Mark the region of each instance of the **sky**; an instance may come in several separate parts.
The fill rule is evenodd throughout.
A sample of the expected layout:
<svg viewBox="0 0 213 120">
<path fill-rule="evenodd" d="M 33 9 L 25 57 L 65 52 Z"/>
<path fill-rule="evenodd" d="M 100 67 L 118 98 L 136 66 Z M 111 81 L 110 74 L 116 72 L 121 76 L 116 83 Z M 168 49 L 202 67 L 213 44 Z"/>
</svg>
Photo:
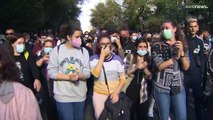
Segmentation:
<svg viewBox="0 0 213 120">
<path fill-rule="evenodd" d="M 80 6 L 82 11 L 79 17 L 79 19 L 81 23 L 81 27 L 84 32 L 87 31 L 89 31 L 91 27 L 90 21 L 91 17 L 90 14 L 91 16 L 91 9 L 95 8 L 95 6 L 99 3 L 105 1 L 103 0 L 85 0 L 85 2 Z"/>
</svg>

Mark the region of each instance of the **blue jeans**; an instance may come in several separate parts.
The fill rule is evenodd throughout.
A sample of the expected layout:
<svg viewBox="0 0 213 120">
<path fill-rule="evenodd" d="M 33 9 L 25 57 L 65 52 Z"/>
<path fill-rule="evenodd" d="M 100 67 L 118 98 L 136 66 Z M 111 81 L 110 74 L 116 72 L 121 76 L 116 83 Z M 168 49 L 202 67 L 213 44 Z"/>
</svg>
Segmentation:
<svg viewBox="0 0 213 120">
<path fill-rule="evenodd" d="M 84 101 L 82 102 L 71 102 L 65 103 L 57 102 L 56 100 L 56 104 L 58 113 L 59 120 L 83 120 L 84 116 L 84 107 L 85 103 Z"/>
<path fill-rule="evenodd" d="M 181 93 L 174 95 L 167 94 L 165 93 L 161 93 L 155 90 L 154 89 L 154 94 L 156 101 L 157 106 L 158 106 L 160 117 L 161 119 L 159 120 L 168 120 L 169 115 L 170 111 L 170 105 L 172 105 L 172 108 L 175 114 L 175 119 L 178 120 L 185 120 L 187 119 L 186 108 L 186 96 L 185 91 L 184 89 Z"/>
</svg>

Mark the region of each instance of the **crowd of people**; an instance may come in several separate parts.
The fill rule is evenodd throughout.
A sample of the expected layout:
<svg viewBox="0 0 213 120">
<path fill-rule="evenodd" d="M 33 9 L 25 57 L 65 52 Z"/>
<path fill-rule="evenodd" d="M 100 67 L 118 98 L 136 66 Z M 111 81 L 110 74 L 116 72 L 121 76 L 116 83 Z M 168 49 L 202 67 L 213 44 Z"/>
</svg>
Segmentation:
<svg viewBox="0 0 213 120">
<path fill-rule="evenodd" d="M 158 32 L 152 33 L 148 31 L 144 32 L 131 31 L 126 28 L 122 28 L 118 31 L 111 29 L 103 29 L 93 34 L 87 31 L 83 33 L 79 27 L 74 26 L 67 24 L 62 25 L 58 35 L 52 33 L 48 31 L 37 34 L 20 33 L 16 31 L 12 27 L 5 29 L 5 38 L 1 35 L 0 48 L 0 119 L 3 120 L 67 120 L 106 120 L 108 116 L 104 116 L 103 112 L 106 106 L 106 102 L 109 98 L 112 104 L 120 102 L 120 93 L 125 93 L 130 103 L 129 109 L 130 113 L 126 119 L 133 120 L 148 120 L 148 118 L 154 118 L 154 106 L 157 105 L 157 118 L 161 120 L 168 120 L 172 118 L 176 120 L 189 120 L 189 92 L 192 90 L 194 101 L 196 120 L 204 120 L 203 111 L 205 107 L 204 94 L 207 79 L 213 78 L 213 73 L 210 61 L 212 56 L 213 40 L 209 29 L 199 29 L 198 19 L 190 18 L 187 22 L 186 28 L 181 27 L 175 21 L 167 20 L 162 23 Z"/>
</svg>

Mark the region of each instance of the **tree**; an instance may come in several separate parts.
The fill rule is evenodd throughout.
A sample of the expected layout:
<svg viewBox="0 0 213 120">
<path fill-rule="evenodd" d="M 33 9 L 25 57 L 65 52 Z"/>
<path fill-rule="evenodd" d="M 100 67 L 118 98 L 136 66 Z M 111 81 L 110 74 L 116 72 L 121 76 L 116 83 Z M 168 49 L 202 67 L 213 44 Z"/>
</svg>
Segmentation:
<svg viewBox="0 0 213 120">
<path fill-rule="evenodd" d="M 71 20 L 76 19 L 80 12 L 80 9 L 76 5 L 83 2 L 83 0 L 1 0 L 0 3 L 0 29 L 4 29 L 9 26 L 12 26 L 16 28 L 16 30 L 21 31 L 32 31 L 40 29 L 48 28 L 57 29 L 62 23 L 66 23 L 70 21 Z"/>
<path fill-rule="evenodd" d="M 91 23 L 94 27 L 98 28 L 113 29 L 111 28 L 116 29 L 121 25 L 120 17 L 121 9 L 116 3 L 111 0 L 109 0 L 105 3 L 107 4 L 101 3 L 100 3 L 94 8 L 96 9 L 92 9 L 91 19 Z"/>
<path fill-rule="evenodd" d="M 123 25 L 127 26 L 131 30 L 138 30 L 142 31 L 149 30 L 153 32 L 159 31 L 160 26 L 164 20 L 169 19 L 174 20 L 179 23 L 183 23 L 190 17 L 195 17 L 199 19 L 204 23 L 208 25 L 213 25 L 213 2 L 209 0 L 122 0 L 115 0 L 119 2 L 119 6 L 117 3 L 117 6 L 107 5 L 110 3 L 114 4 L 112 0 L 108 0 L 106 4 L 106 5 L 102 3 L 95 7 L 97 8 L 93 10 L 92 15 L 92 19 L 91 21 L 93 26 L 97 27 L 101 27 L 110 28 L 116 26 L 116 28 L 122 27 Z M 205 5 L 209 7 L 205 9 L 195 8 L 189 8 L 185 7 L 188 5 Z M 115 7 L 120 11 L 113 11 L 112 8 L 113 8 Z M 120 7 L 120 9 L 118 8 L 116 7 Z M 111 13 L 111 15 L 108 14 Z M 114 22 L 117 21 L 119 22 Z"/>
</svg>

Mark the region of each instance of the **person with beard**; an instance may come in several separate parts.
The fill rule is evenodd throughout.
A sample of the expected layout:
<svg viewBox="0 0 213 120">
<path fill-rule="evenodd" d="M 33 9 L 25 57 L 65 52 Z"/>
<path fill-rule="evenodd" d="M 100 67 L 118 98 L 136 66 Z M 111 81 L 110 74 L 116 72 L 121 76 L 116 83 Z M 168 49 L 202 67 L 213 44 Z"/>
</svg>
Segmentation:
<svg viewBox="0 0 213 120">
<path fill-rule="evenodd" d="M 107 99 L 109 95 L 113 104 L 114 103 L 118 102 L 119 98 L 119 93 L 120 95 L 121 90 L 125 84 L 126 79 L 125 76 L 124 66 L 122 61 L 120 57 L 112 53 L 110 47 L 112 44 L 109 36 L 104 34 L 104 35 L 99 36 L 97 40 L 98 47 L 97 48 L 96 53 L 94 56 L 90 57 L 90 66 L 92 75 L 94 76 L 95 82 L 94 81 L 93 103 L 95 114 L 95 116 L 96 120 L 98 120 L 105 106 L 105 102 Z M 105 76 L 103 71 L 105 71 L 106 76 L 108 83 L 109 84 L 106 84 L 104 75 Z"/>
<path fill-rule="evenodd" d="M 199 27 L 197 19 L 191 18 L 190 18 L 187 23 L 188 33 L 186 37 L 187 42 L 188 46 L 189 55 L 190 61 L 190 68 L 186 71 L 185 71 L 184 75 L 186 91 L 186 95 L 190 94 L 189 93 L 189 88 L 192 88 L 192 91 L 194 99 L 195 110 L 196 120 L 202 120 L 203 115 L 202 110 L 202 87 L 204 71 L 205 60 L 204 47 L 203 42 L 199 37 L 198 39 L 197 33 L 199 29 Z M 187 98 L 187 109 L 189 106 L 188 95 Z"/>
<path fill-rule="evenodd" d="M 135 43 L 133 42 L 132 41 L 130 38 L 129 30 L 127 28 L 123 28 L 121 29 L 120 30 L 120 38 L 123 50 L 124 50 L 125 56 L 128 54 L 134 54 L 136 52 Z"/>
</svg>

